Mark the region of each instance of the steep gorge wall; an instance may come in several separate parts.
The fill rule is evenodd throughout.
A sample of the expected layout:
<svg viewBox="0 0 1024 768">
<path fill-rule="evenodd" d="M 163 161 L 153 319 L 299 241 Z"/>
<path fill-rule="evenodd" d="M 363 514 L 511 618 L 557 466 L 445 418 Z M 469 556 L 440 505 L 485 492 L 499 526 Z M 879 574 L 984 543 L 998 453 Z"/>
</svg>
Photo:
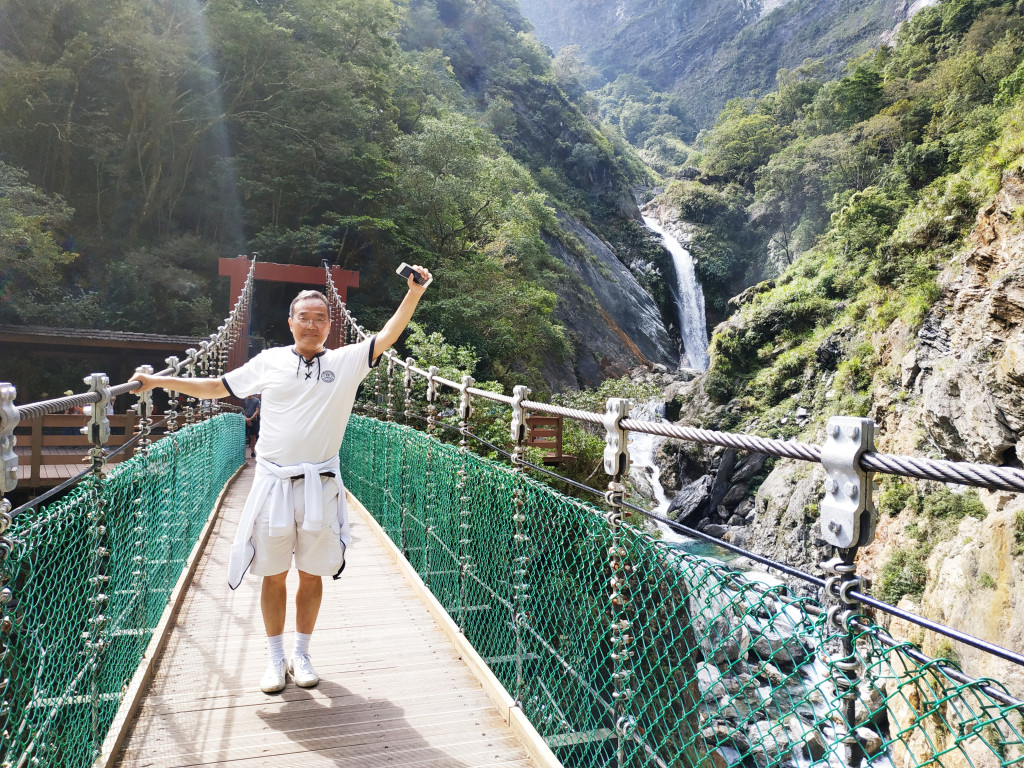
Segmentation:
<svg viewBox="0 0 1024 768">
<path fill-rule="evenodd" d="M 966 244 L 937 278 L 941 294 L 918 329 L 898 320 L 869 339 L 880 360 L 882 375 L 876 376 L 869 416 L 877 423 L 876 446 L 880 452 L 1021 467 L 1024 462 L 1024 388 L 1024 170 L 1004 174 L 999 192 L 979 214 Z M 881 509 L 875 541 L 858 554 L 858 570 L 877 596 L 900 558 L 918 558 L 914 578 L 923 579 L 923 592 L 902 599 L 900 606 L 1019 653 L 1024 643 L 1024 494 L 978 491 L 977 501 L 965 502 L 964 487 L 908 480 L 903 487 L 907 497 L 892 502 L 893 477 L 875 476 L 884 489 L 874 496 Z M 704 455 L 678 443 L 665 452 L 663 477 L 683 488 L 670 514 L 723 539 L 815 574 L 833 552 L 819 535 L 819 511 L 825 471 L 820 465 L 779 459 L 766 474 L 753 454 L 704 451 Z M 916 642 L 931 656 L 953 656 L 971 676 L 990 676 L 1006 684 L 1014 695 L 1024 696 L 1024 668 L 879 614 L 894 636 Z M 832 384 L 829 376 L 808 383 L 813 390 L 789 418 L 807 426 L 797 439 L 822 444 L 823 427 L 811 428 L 816 409 L 826 407 Z M 711 414 L 708 424 L 728 418 L 730 405 L 717 406 L 703 393 L 703 377 L 679 387 L 685 415 Z M 774 422 L 762 420 L 751 432 L 771 437 Z M 933 509 L 959 505 L 959 515 Z"/>
<path fill-rule="evenodd" d="M 1024 419 L 1024 233 L 1020 216 L 1024 205 L 1024 177 L 1019 171 L 1005 175 L 993 203 L 980 212 L 966 249 L 938 278 L 943 293 L 916 334 L 898 323 L 873 341 L 883 359 L 891 361 L 900 378 L 874 392 L 871 416 L 879 426 L 876 441 L 878 451 L 1021 467 L 1024 445 L 1019 438 Z M 859 572 L 877 585 L 893 555 L 920 547 L 920 527 L 931 526 L 931 551 L 924 563 L 927 575 L 922 596 L 904 599 L 900 605 L 958 629 L 1019 652 L 1024 643 L 1024 494 L 979 491 L 984 513 L 944 526 L 908 506 L 893 516 L 881 515 L 875 541 L 858 555 Z M 760 552 L 792 562 L 794 555 L 812 570 L 828 552 L 817 535 L 817 512 L 824 474 L 822 468 L 785 461 L 776 466 L 757 493 L 755 522 L 742 537 Z M 991 676 L 1007 684 L 1017 695 L 1024 695 L 1024 669 L 961 645 L 951 648 L 948 640 L 903 622 L 893 622 L 892 634 L 919 642 L 927 654 L 944 655 L 952 650 L 972 676 Z M 924 493 L 944 492 L 939 484 L 923 484 Z"/>
<path fill-rule="evenodd" d="M 896 27 L 923 4 L 899 0 L 727 0 L 711 3 L 688 0 L 564 0 L 556 4 L 541 0 L 519 0 L 524 14 L 533 23 L 537 37 L 554 50 L 570 44 L 580 45 L 583 58 L 610 81 L 622 73 L 635 74 L 657 91 L 675 92 L 685 97 L 692 117 L 703 128 L 711 125 L 727 99 L 773 88 L 778 68 L 796 68 L 807 58 L 822 59 L 830 73 L 839 74 L 847 61 L 890 40 Z"/>
</svg>

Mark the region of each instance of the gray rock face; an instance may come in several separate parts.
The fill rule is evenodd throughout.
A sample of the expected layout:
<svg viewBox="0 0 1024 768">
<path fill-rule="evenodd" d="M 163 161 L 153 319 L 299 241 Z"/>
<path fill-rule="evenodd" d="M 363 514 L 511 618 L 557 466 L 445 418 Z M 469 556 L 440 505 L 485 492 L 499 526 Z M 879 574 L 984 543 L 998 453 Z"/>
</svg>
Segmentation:
<svg viewBox="0 0 1024 768">
<path fill-rule="evenodd" d="M 555 391 L 596 386 L 606 379 L 624 376 L 639 365 L 659 364 L 674 371 L 678 366 L 678 354 L 653 300 L 606 244 L 576 220 L 563 216 L 561 220 L 566 231 L 576 235 L 590 250 L 584 255 L 573 252 L 562 242 L 552 237 L 545 238 L 553 254 L 568 267 L 570 275 L 557 286 L 558 304 L 553 315 L 566 329 L 573 353 L 571 358 L 560 362 L 548 361 L 543 373 L 547 382 Z"/>
<path fill-rule="evenodd" d="M 710 500 L 715 478 L 711 475 L 706 475 L 682 489 L 670 503 L 667 513 L 669 518 L 688 525 L 700 517 L 707 507 Z"/>
<path fill-rule="evenodd" d="M 588 255 L 584 256 L 570 250 L 558 242 L 550 243 L 555 254 L 563 263 L 577 274 L 596 297 L 603 320 L 602 325 L 610 329 L 634 355 L 634 363 L 660 364 L 674 370 L 679 366 L 678 348 L 665 327 L 659 308 L 629 270 L 600 238 L 577 220 L 566 215 L 560 215 L 559 220 L 566 232 L 576 236 L 586 247 Z"/>
</svg>

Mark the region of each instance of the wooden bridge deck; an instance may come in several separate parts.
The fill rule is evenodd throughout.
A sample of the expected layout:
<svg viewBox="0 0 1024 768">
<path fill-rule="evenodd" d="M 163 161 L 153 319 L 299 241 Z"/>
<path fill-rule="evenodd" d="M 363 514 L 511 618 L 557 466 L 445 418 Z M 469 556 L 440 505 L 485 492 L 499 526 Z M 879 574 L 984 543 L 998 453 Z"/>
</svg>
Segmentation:
<svg viewBox="0 0 1024 768">
<path fill-rule="evenodd" d="M 232 484 L 153 678 L 118 757 L 110 763 L 125 768 L 225 765 L 234 767 L 405 766 L 444 768 L 495 766 L 541 768 L 549 763 L 531 756 L 529 735 L 517 737 L 462 657 L 467 655 L 453 644 L 432 617 L 411 583 L 403 576 L 366 513 L 353 504 L 353 541 L 346 571 L 339 581 L 326 580 L 323 604 L 310 652 L 322 680 L 316 689 L 298 689 L 291 681 L 282 693 L 268 696 L 259 690 L 259 679 L 266 665 L 265 637 L 260 615 L 258 581 L 249 576 L 234 593 L 226 585 L 228 548 L 252 477 L 252 462 Z M 294 607 L 290 605 L 286 631 L 286 651 L 291 651 Z"/>
</svg>

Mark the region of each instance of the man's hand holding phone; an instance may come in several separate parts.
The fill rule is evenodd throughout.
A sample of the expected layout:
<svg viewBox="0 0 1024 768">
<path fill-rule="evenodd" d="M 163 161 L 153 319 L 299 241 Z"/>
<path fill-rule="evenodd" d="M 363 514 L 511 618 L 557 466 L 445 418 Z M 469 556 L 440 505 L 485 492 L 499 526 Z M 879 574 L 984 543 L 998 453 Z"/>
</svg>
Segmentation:
<svg viewBox="0 0 1024 768">
<path fill-rule="evenodd" d="M 428 287 L 432 280 L 432 275 L 428 269 L 419 265 L 410 265 L 404 262 L 397 268 L 396 273 L 407 279 L 409 289 L 418 293 L 422 293 Z"/>
</svg>

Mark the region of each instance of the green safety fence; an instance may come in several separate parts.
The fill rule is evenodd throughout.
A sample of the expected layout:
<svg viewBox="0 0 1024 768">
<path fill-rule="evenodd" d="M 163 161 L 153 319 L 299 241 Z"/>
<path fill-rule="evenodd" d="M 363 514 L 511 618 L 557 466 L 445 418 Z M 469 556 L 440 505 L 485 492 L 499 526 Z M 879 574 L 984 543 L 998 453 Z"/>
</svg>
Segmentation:
<svg viewBox="0 0 1024 768">
<path fill-rule="evenodd" d="M 47 766 L 69 768 L 93 764 L 172 591 L 226 481 L 245 461 L 244 419 L 238 414 L 224 414 L 168 434 L 149 449 L 113 467 L 102 480 L 88 476 L 58 501 L 17 515 L 7 534 L 13 545 L 3 562 L 4 604 L 3 609 L 2 703 L 0 707 L 0 760 L 3 766 Z"/>
<path fill-rule="evenodd" d="M 860 766 L 1007 766 L 1024 764 L 1024 712 L 1000 683 L 967 679 L 952 662 L 930 660 L 908 643 L 899 643 L 864 617 L 849 617 L 846 631 L 837 629 L 820 603 L 791 596 L 783 585 L 754 581 L 716 561 L 687 554 L 624 524 L 615 539 L 604 510 L 560 493 L 520 472 L 459 449 L 406 426 L 352 416 L 341 453 L 345 483 L 384 527 L 564 764 L 573 768 L 621 766 Z M 610 581 L 615 572 L 626 575 L 615 605 Z"/>
</svg>

